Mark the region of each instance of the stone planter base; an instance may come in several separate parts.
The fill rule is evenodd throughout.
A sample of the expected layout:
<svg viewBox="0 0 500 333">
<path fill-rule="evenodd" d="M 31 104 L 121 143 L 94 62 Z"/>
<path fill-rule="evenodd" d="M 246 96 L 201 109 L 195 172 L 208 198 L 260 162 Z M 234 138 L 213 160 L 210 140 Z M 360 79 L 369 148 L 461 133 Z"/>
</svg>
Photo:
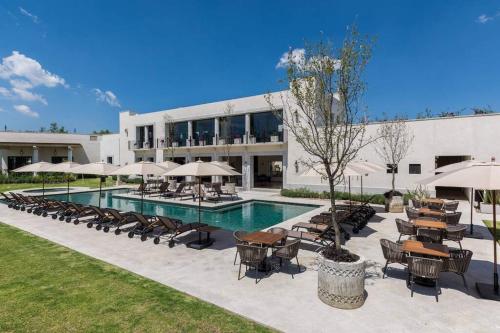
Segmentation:
<svg viewBox="0 0 500 333">
<path fill-rule="evenodd" d="M 393 196 L 393 197 L 389 199 L 385 198 L 385 209 L 387 212 L 396 213 L 400 213 L 404 212 L 404 204 L 403 197 L 401 196 Z"/>
<path fill-rule="evenodd" d="M 321 254 L 320 259 L 318 273 L 318 296 L 324 303 L 337 308 L 344 309 L 353 309 L 361 307 L 364 303 L 365 299 L 364 280 L 365 282 L 365 260 L 361 256 L 358 261 L 350 263 L 344 262 L 335 262 L 325 258 Z"/>
</svg>

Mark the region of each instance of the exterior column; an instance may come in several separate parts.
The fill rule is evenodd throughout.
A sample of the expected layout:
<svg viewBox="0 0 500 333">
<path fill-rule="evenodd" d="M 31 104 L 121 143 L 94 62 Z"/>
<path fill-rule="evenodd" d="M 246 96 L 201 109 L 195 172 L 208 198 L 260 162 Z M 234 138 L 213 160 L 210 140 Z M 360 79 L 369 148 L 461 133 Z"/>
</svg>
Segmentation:
<svg viewBox="0 0 500 333">
<path fill-rule="evenodd" d="M 71 146 L 68 146 L 67 151 L 67 160 L 71 162 L 73 161 L 73 151 Z"/>
<path fill-rule="evenodd" d="M 282 157 L 282 188 L 287 188 L 287 182 L 288 164 L 288 155 L 287 151 L 284 151 Z"/>
<path fill-rule="evenodd" d="M 248 114 L 245 114 L 245 136 L 243 142 L 243 143 L 248 144 L 249 142 L 249 138 L 251 133 L 251 129 L 250 114 L 246 113 Z"/>
<path fill-rule="evenodd" d="M 191 146 L 191 144 L 190 144 L 193 137 L 193 126 L 192 121 L 188 121 L 188 136 L 186 144 L 186 146 Z"/>
<path fill-rule="evenodd" d="M 37 146 L 33 146 L 32 159 L 32 163 L 35 163 L 39 162 L 39 151 Z"/>
<path fill-rule="evenodd" d="M 144 134 L 143 147 L 139 147 L 142 148 L 153 148 L 145 145 L 149 143 L 149 138 L 148 131 L 149 133 L 149 128 L 148 126 L 144 126 Z"/>
<path fill-rule="evenodd" d="M 214 133 L 215 139 L 214 137 L 213 145 L 217 145 L 219 144 L 220 130 L 220 121 L 219 117 L 216 117 L 214 120 Z"/>
<path fill-rule="evenodd" d="M 7 173 L 8 166 L 6 160 L 6 151 L 4 150 L 0 150 L 0 173 Z"/>
<path fill-rule="evenodd" d="M 164 150 L 162 149 L 156 149 L 156 155 L 155 159 L 156 163 L 160 163 L 164 161 Z"/>
<path fill-rule="evenodd" d="M 253 157 L 246 152 L 242 155 L 242 184 L 243 190 L 248 191 L 252 188 L 253 182 Z"/>
</svg>

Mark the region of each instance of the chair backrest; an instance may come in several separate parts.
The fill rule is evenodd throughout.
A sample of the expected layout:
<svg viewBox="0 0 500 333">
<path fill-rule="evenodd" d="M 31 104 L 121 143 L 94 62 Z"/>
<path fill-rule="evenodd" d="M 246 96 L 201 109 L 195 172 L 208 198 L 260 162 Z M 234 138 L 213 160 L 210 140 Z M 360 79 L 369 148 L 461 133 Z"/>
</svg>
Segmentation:
<svg viewBox="0 0 500 333">
<path fill-rule="evenodd" d="M 236 243 L 237 244 L 246 244 L 246 242 L 242 240 L 242 236 L 243 237 L 249 233 L 247 231 L 239 230 L 233 232 L 233 236 Z"/>
<path fill-rule="evenodd" d="M 385 259 L 394 262 L 398 262 L 402 263 L 405 262 L 404 257 L 405 259 L 405 254 L 402 250 L 400 244 L 393 242 L 387 239 L 381 239 L 380 242 L 383 254 Z"/>
<path fill-rule="evenodd" d="M 442 210 L 443 208 L 443 203 L 438 202 L 434 202 L 432 201 L 427 203 L 428 208 L 434 210 Z"/>
<path fill-rule="evenodd" d="M 144 191 L 146 188 L 146 184 L 143 182 L 142 181 L 137 189 L 137 191 Z"/>
<path fill-rule="evenodd" d="M 408 269 L 411 274 L 415 276 L 427 278 L 432 279 L 438 279 L 443 266 L 443 262 L 442 260 L 412 256 L 408 256 L 407 259 L 408 265 Z"/>
<path fill-rule="evenodd" d="M 447 227 L 446 232 L 446 238 L 449 240 L 457 241 L 461 241 L 464 237 L 467 229 L 467 226 L 463 225 L 455 225 Z"/>
<path fill-rule="evenodd" d="M 169 184 L 169 182 L 164 182 L 160 184 L 159 190 L 160 192 L 164 192 L 168 190 Z"/>
<path fill-rule="evenodd" d="M 422 228 L 418 228 L 417 231 L 417 240 L 425 242 L 441 243 L 442 241 L 443 234 L 442 230 L 434 229 Z"/>
<path fill-rule="evenodd" d="M 177 181 L 174 179 L 170 179 L 168 183 L 169 183 L 169 189 L 174 190 L 177 188 Z"/>
<path fill-rule="evenodd" d="M 450 202 L 445 202 L 443 209 L 446 211 L 450 211 L 454 212 L 458 209 L 459 201 L 448 201 Z"/>
<path fill-rule="evenodd" d="M 408 219 L 410 219 L 410 220 L 418 218 L 420 215 L 418 211 L 418 210 L 412 208 L 407 206 L 406 208 L 405 208 Z"/>
<path fill-rule="evenodd" d="M 171 231 L 174 231 L 178 229 L 178 225 L 175 223 L 169 218 L 165 216 L 157 216 L 158 221 L 160 225 L 162 225 L 167 229 Z"/>
<path fill-rule="evenodd" d="M 456 249 L 454 250 L 450 250 L 450 257 L 445 260 L 443 264 L 443 271 L 450 272 L 458 273 L 459 274 L 463 274 L 467 272 L 473 253 L 472 251 L 468 250 L 460 250 Z"/>
<path fill-rule="evenodd" d="M 267 232 L 275 234 L 279 234 L 284 235 L 283 241 L 284 240 L 286 240 L 287 236 L 287 229 L 279 227 L 275 227 L 268 229 Z"/>
<path fill-rule="evenodd" d="M 149 226 L 151 223 L 144 215 L 137 213 L 131 213 L 137 220 L 141 225 L 145 226 Z"/>
<path fill-rule="evenodd" d="M 180 194 L 183 190 L 186 184 L 183 182 L 181 183 L 180 183 L 175 192 L 175 193 Z"/>
<path fill-rule="evenodd" d="M 406 235 L 414 235 L 416 234 L 416 230 L 415 226 L 411 223 L 398 218 L 395 219 L 395 220 L 398 232 L 401 234 Z"/>
<path fill-rule="evenodd" d="M 295 258 L 298 254 L 300 247 L 300 239 L 298 239 L 286 243 L 283 247 L 277 247 L 280 248 L 280 252 L 281 257 L 285 257 L 289 259 Z"/>
<path fill-rule="evenodd" d="M 241 261 L 245 262 L 258 263 L 262 261 L 266 257 L 267 253 L 267 249 L 266 247 L 262 247 L 243 244 L 237 244 L 237 250 L 240 256 L 241 260 Z"/>
<path fill-rule="evenodd" d="M 219 195 L 223 194 L 221 187 L 221 183 L 213 183 L 212 186 L 214 191 Z"/>
<path fill-rule="evenodd" d="M 412 198 L 411 201 L 414 208 L 419 209 L 417 208 L 422 208 L 423 204 L 422 206 L 422 201 L 418 200 L 419 199 Z"/>
<path fill-rule="evenodd" d="M 446 213 L 445 216 L 445 220 L 447 224 L 452 225 L 456 225 L 459 223 L 462 213 L 463 212 L 456 212 L 452 213 Z"/>
</svg>

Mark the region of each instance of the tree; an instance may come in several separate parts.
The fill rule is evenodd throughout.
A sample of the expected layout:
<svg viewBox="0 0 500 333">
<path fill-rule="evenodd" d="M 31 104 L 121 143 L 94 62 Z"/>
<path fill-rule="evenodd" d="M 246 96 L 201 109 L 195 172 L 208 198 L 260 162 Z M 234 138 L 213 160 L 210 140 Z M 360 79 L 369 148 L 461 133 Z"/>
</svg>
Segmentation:
<svg viewBox="0 0 500 333">
<path fill-rule="evenodd" d="M 495 113 L 495 111 L 489 106 L 485 107 L 478 107 L 472 108 L 473 113 L 474 115 L 489 114 Z"/>
<path fill-rule="evenodd" d="M 378 141 L 375 149 L 377 153 L 391 168 L 392 180 L 392 194 L 395 190 L 395 180 L 397 167 L 401 160 L 405 158 L 413 141 L 414 137 L 412 133 L 407 126 L 405 117 L 397 116 L 392 120 L 387 120 L 382 123 L 377 131 L 378 137 Z"/>
<path fill-rule="evenodd" d="M 102 130 L 96 131 L 94 129 L 93 134 L 102 135 L 111 134 L 111 131 L 107 129 L 100 129 Z"/>
<path fill-rule="evenodd" d="M 335 50 L 330 42 L 321 41 L 311 44 L 307 43 L 303 56 L 297 56 L 297 51 L 289 50 L 286 68 L 286 79 L 290 87 L 289 91 L 280 95 L 284 108 L 275 106 L 270 94 L 267 95 L 267 100 L 278 117 L 282 118 L 284 126 L 308 155 L 300 161 L 304 166 L 315 170 L 328 181 L 331 206 L 331 222 L 335 232 L 335 252 L 340 255 L 341 251 L 341 236 L 339 224 L 336 220 L 335 187 L 344 180 L 343 171 L 347 165 L 370 140 L 365 137 L 366 117 L 362 110 L 361 99 L 366 87 L 362 77 L 363 72 L 371 56 L 372 39 L 360 35 L 355 25 L 348 28 L 348 32 L 339 49 Z"/>
<path fill-rule="evenodd" d="M 68 133 L 68 132 L 64 127 L 64 126 L 59 127 L 57 123 L 55 122 L 51 123 L 50 123 L 48 131 L 51 133 Z"/>
<path fill-rule="evenodd" d="M 224 112 L 224 117 L 222 123 L 220 136 L 224 141 L 224 150 L 226 157 L 226 162 L 229 163 L 229 159 L 231 147 L 231 116 L 233 113 L 234 109 L 234 105 L 230 103 L 227 103 Z"/>
</svg>

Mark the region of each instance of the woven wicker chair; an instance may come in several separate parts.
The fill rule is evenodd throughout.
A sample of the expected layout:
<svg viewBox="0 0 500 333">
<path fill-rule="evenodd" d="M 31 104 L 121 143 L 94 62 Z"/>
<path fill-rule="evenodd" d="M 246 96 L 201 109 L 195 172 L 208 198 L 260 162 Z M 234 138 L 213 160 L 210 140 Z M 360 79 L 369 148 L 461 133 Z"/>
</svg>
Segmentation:
<svg viewBox="0 0 500 333">
<path fill-rule="evenodd" d="M 416 235 L 416 230 L 415 226 L 411 223 L 398 218 L 395 219 L 395 220 L 398 232 L 400 233 L 400 235 L 398 239 L 398 243 L 400 240 L 403 235 L 407 236 L 411 236 L 409 237 Z"/>
<path fill-rule="evenodd" d="M 442 243 L 443 235 L 443 234 L 442 230 L 437 229 L 419 228 L 417 230 L 417 240 L 423 242 Z"/>
<path fill-rule="evenodd" d="M 296 259 L 299 274 L 301 272 L 300 265 L 298 259 L 298 254 L 300 246 L 300 239 L 297 240 L 286 242 L 285 245 L 275 247 L 276 250 L 273 253 L 274 256 L 280 259 L 280 267 L 282 267 L 283 259 L 286 263 L 287 268 L 292 259 Z M 292 272 L 292 278 L 294 278 L 294 274 Z"/>
<path fill-rule="evenodd" d="M 431 280 L 435 282 L 435 293 L 436 300 L 438 303 L 439 285 L 438 281 L 439 279 L 439 275 L 441 271 L 443 266 L 443 262 L 442 260 L 419 257 L 409 256 L 407 258 L 408 264 L 409 276 L 409 280 L 411 292 L 411 297 L 413 297 L 413 288 L 415 283 L 414 278 L 417 277 L 425 278 Z"/>
<path fill-rule="evenodd" d="M 467 226 L 463 225 L 452 225 L 454 226 L 449 226 L 446 228 L 445 237 L 448 240 L 456 242 L 459 244 L 460 249 L 462 249 L 461 242 L 465 236 L 467 228 Z"/>
<path fill-rule="evenodd" d="M 450 251 L 450 257 L 443 261 L 443 272 L 451 272 L 457 274 L 461 276 L 465 287 L 468 289 L 468 286 L 466 281 L 465 274 L 467 272 L 473 253 L 472 251 L 468 250 L 459 250 L 455 249 Z"/>
<path fill-rule="evenodd" d="M 446 213 L 445 216 L 445 222 L 449 225 L 456 225 L 459 223 L 462 213 L 460 212 L 455 212 L 453 213 Z"/>
<path fill-rule="evenodd" d="M 428 202 L 427 205 L 428 208 L 432 210 L 443 210 L 443 209 L 444 204 L 443 203 L 433 202 Z"/>
<path fill-rule="evenodd" d="M 413 208 L 418 209 L 423 207 L 424 206 L 422 201 L 414 198 L 411 199 L 411 200 Z"/>
<path fill-rule="evenodd" d="M 407 206 L 405 209 L 406 211 L 407 216 L 409 220 L 413 220 L 419 217 L 420 217 L 420 215 L 417 209 L 413 209 L 413 208 Z"/>
<path fill-rule="evenodd" d="M 444 210 L 447 211 L 455 212 L 458 209 L 459 201 L 450 201 L 445 203 L 443 207 Z"/>
<path fill-rule="evenodd" d="M 246 231 L 236 231 L 234 232 L 233 233 L 233 237 L 235 241 L 236 245 L 242 244 L 246 244 L 248 243 L 244 241 L 243 242 L 242 237 L 249 233 Z M 236 263 L 236 260 L 238 255 L 238 251 L 236 251 L 233 265 L 237 264 Z"/>
<path fill-rule="evenodd" d="M 285 242 L 287 237 L 287 232 L 288 230 L 284 228 L 278 227 L 274 227 L 269 229 L 268 228 L 267 232 L 275 234 L 281 234 L 285 235 L 285 236 L 282 241 L 283 242 Z"/>
<path fill-rule="evenodd" d="M 237 250 L 240 256 L 240 262 L 239 267 L 238 280 L 242 279 L 241 278 L 241 268 L 242 264 L 245 265 L 246 271 L 249 267 L 254 268 L 256 272 L 255 277 L 255 283 L 258 284 L 258 268 L 261 263 L 266 257 L 268 248 L 266 247 L 255 246 L 243 244 L 237 245 Z"/>
<path fill-rule="evenodd" d="M 385 266 L 383 270 L 383 279 L 384 279 L 387 271 L 388 265 L 394 263 L 400 264 L 405 266 L 407 265 L 406 254 L 402 250 L 402 245 L 391 241 L 386 239 L 381 239 L 380 242 L 382 249 L 383 254 L 386 261 Z"/>
</svg>

